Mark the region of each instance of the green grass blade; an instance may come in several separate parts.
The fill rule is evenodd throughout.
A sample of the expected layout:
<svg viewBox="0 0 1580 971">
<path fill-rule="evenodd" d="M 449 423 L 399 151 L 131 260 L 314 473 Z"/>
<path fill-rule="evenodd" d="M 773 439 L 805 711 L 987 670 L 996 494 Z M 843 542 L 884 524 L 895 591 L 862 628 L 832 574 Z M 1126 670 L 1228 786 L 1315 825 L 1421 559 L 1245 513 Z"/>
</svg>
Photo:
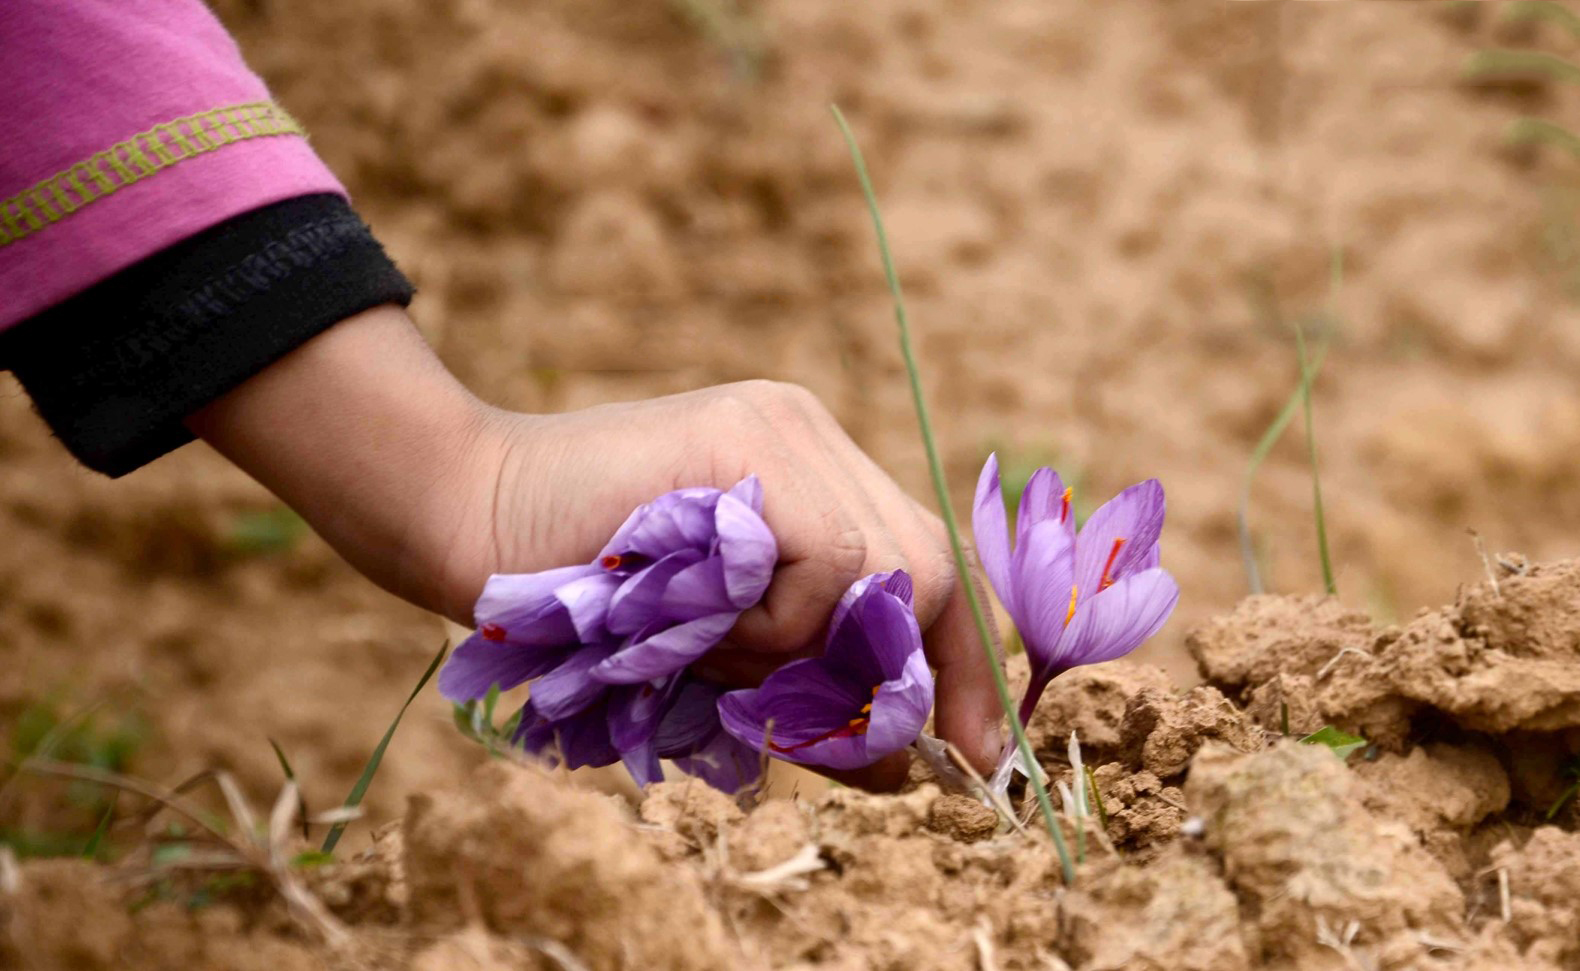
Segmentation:
<svg viewBox="0 0 1580 971">
<path fill-rule="evenodd" d="M 1539 118 L 1525 117 L 1511 123 L 1506 133 L 1506 140 L 1512 145 L 1548 144 L 1562 149 L 1580 159 L 1580 136 L 1557 124 Z"/>
<path fill-rule="evenodd" d="M 983 607 L 977 595 L 949 495 L 929 416 L 910 337 L 909 325 L 899 281 L 892 259 L 882 218 L 864 159 L 853 133 L 837 105 L 829 106 L 848 146 L 875 230 L 881 261 L 894 304 L 902 351 L 934 489 L 949 536 L 956 569 L 963 585 L 983 649 L 987 655 L 1001 705 L 1008 719 L 1020 754 L 1026 765 L 1042 816 L 1059 855 L 1065 884 L 1074 881 L 1074 867 L 1046 787 L 1041 779 L 1036 760 L 1010 694 L 1007 682 L 996 655 Z"/>
<path fill-rule="evenodd" d="M 296 776 L 292 767 L 280 746 L 275 739 L 269 736 L 268 741 L 272 748 L 282 769 L 283 774 L 288 782 L 296 782 Z M 297 791 L 298 799 L 298 811 L 303 839 L 310 838 L 309 810 L 300 786 L 298 785 Z"/>
<path fill-rule="evenodd" d="M 343 805 L 349 808 L 358 806 L 362 800 L 406 711 L 429 681 L 444 659 L 449 646 L 447 641 L 440 649 L 394 718 L 380 742 L 371 755 L 361 775 L 353 787 Z M 329 853 L 334 850 L 347 824 L 342 822 L 332 825 L 321 848 L 322 852 Z"/>
<path fill-rule="evenodd" d="M 1237 514 L 1237 521 L 1242 557 L 1251 594 L 1259 594 L 1265 592 L 1261 577 L 1249 521 L 1249 511 L 1252 487 L 1258 470 L 1284 432 L 1303 402 L 1305 385 L 1303 381 L 1293 392 L 1283 407 L 1264 433 L 1253 451 L 1243 478 Z M 1329 348 L 1324 341 L 1318 347 L 1312 359 L 1311 368 L 1313 378 L 1320 372 Z"/>
<path fill-rule="evenodd" d="M 110 828 L 118 802 L 118 794 L 112 796 L 104 813 L 91 836 L 82 850 L 81 857 L 88 860 L 97 860 L 104 840 Z"/>
<path fill-rule="evenodd" d="M 1580 83 L 1580 66 L 1554 54 L 1536 50 L 1493 49 L 1475 52 L 1466 61 L 1462 69 L 1463 77 L 1473 81 L 1506 81 L 1547 79 L 1559 82 Z"/>
<path fill-rule="evenodd" d="M 1337 593 L 1327 535 L 1316 441 L 1314 435 L 1314 423 L 1311 399 L 1311 387 L 1314 376 L 1309 365 L 1303 326 L 1298 320 L 1295 325 L 1296 346 L 1301 375 L 1301 394 L 1303 402 L 1305 430 L 1313 493 L 1313 511 L 1325 591 L 1330 596 Z"/>
<path fill-rule="evenodd" d="M 1580 16 L 1559 3 L 1548 0 L 1514 0 L 1503 5 L 1502 20 L 1506 23 L 1515 23 L 1533 21 L 1545 21 L 1553 23 L 1567 30 L 1576 37 L 1580 37 Z"/>
</svg>

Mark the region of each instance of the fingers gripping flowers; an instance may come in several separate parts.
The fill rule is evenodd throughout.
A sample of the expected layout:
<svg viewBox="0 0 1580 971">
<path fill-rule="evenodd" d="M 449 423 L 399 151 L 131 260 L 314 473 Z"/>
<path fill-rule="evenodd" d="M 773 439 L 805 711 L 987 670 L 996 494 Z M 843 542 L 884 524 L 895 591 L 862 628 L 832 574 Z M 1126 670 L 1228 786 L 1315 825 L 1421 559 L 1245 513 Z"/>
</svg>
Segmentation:
<svg viewBox="0 0 1580 971">
<path fill-rule="evenodd" d="M 767 677 L 760 688 L 729 692 L 717 704 L 724 730 L 755 751 L 767 750 L 785 760 L 840 769 L 857 769 L 909 746 L 922 731 L 932 707 L 935 685 L 923 654 L 921 636 L 912 607 L 912 585 L 908 574 L 897 571 L 861 579 L 845 594 L 833 617 L 824 655 L 789 663 Z"/>
<path fill-rule="evenodd" d="M 914 610 L 911 579 L 902 571 L 870 575 L 849 588 L 832 615 L 823 656 L 786 663 L 755 689 L 731 691 L 690 674 L 689 665 L 721 642 L 741 614 L 763 598 L 779 555 L 775 538 L 762 518 L 763 488 L 751 476 L 727 491 L 696 487 L 667 494 L 635 510 L 591 563 L 529 574 L 491 576 L 476 607 L 477 632 L 458 648 L 438 678 L 441 691 L 454 702 L 468 702 L 530 682 L 530 695 L 511 741 L 529 753 L 555 754 L 570 768 L 624 763 L 640 785 L 661 779 L 661 758 L 725 791 L 738 791 L 758 779 L 762 755 L 838 770 L 860 769 L 913 744 L 930 716 L 935 692 Z M 1019 715 L 1027 720 L 1050 679 L 1071 667 L 1114 659 L 1135 649 L 1163 625 L 1178 599 L 1178 586 L 1159 565 L 1159 540 L 1164 514 L 1163 488 L 1153 479 L 1130 488 L 1105 505 L 1077 532 L 1067 490 L 1052 469 L 1038 469 L 1025 489 L 1011 546 L 996 457 L 990 457 L 978 483 L 973 526 L 983 567 L 1025 641 L 1033 672 Z"/>
<path fill-rule="evenodd" d="M 721 689 L 700 683 L 684 672 L 687 665 L 719 642 L 743 611 L 762 599 L 777 560 L 777 544 L 762 517 L 762 489 L 753 476 L 726 491 L 702 488 L 673 491 L 635 510 L 592 563 L 522 575 L 491 576 L 476 607 L 477 632 L 459 647 L 438 677 L 441 693 L 458 703 L 484 698 L 495 685 L 503 691 L 531 681 L 531 695 L 512 741 L 534 754 L 555 748 L 568 766 L 606 765 L 623 760 L 640 784 L 659 778 L 658 757 L 672 758 L 708 778 L 745 784 L 756 776 L 757 757 L 743 758 L 719 729 L 714 702 Z"/>
</svg>

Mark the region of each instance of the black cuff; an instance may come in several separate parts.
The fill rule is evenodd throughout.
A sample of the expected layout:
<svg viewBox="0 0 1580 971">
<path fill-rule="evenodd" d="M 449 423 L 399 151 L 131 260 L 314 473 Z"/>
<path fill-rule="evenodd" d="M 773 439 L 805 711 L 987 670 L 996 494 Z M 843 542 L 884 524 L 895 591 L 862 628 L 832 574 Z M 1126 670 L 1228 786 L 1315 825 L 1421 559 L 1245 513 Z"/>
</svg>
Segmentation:
<svg viewBox="0 0 1580 971">
<path fill-rule="evenodd" d="M 0 334 L 0 368 L 14 371 L 42 416 L 67 448 L 88 467 L 119 477 L 192 440 L 182 420 L 336 322 L 384 303 L 408 304 L 415 291 L 341 196 L 322 193 L 290 199 L 237 216 L 144 260 L 64 302 Z"/>
</svg>

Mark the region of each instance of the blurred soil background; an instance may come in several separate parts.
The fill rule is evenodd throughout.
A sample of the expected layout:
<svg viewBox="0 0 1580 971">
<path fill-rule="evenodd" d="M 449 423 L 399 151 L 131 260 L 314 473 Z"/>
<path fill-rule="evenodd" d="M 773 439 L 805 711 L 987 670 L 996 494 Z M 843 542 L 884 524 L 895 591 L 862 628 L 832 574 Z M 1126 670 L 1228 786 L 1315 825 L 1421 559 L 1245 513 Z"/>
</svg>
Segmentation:
<svg viewBox="0 0 1580 971">
<path fill-rule="evenodd" d="M 1580 547 L 1580 196 L 1571 159 L 1505 148 L 1504 130 L 1522 114 L 1580 123 L 1576 92 L 1549 85 L 1468 86 L 1459 71 L 1474 50 L 1512 44 L 1574 54 L 1560 31 L 1500 29 L 1488 4 L 1325 4 L 911 0 L 429 0 L 219 0 L 215 6 L 279 99 L 301 119 L 382 240 L 421 289 L 412 312 L 451 368 L 491 402 L 549 412 L 762 376 L 805 384 L 913 495 L 928 496 L 925 469 L 866 212 L 827 103 L 842 104 L 864 144 L 894 240 L 959 511 L 990 448 L 1015 467 L 1056 464 L 1089 507 L 1127 484 L 1157 475 L 1170 496 L 1164 558 L 1185 591 L 1177 616 L 1142 656 L 1192 681 L 1184 634 L 1246 594 L 1234 514 L 1249 452 L 1297 383 L 1291 321 L 1332 342 L 1314 404 L 1341 600 L 1385 625 L 1452 598 L 1483 572 L 1466 529 L 1544 560 Z M 205 767 L 228 767 L 261 800 L 281 781 L 269 736 L 289 754 L 314 806 L 338 802 L 444 635 L 437 621 L 371 587 L 205 446 L 193 446 L 113 484 L 75 467 L 7 376 L 0 384 L 0 735 L 9 755 L 51 736 L 60 755 L 172 781 Z M 1320 590 L 1308 471 L 1297 422 L 1260 472 L 1250 508 L 1269 590 Z M 395 817 L 414 788 L 453 784 L 480 760 L 432 691 L 414 705 L 368 798 L 374 823 Z M 0 795 L 0 827 L 18 844 L 91 829 L 103 805 L 84 793 L 22 779 Z M 1345 271 L 1327 316 L 1334 252 Z"/>
</svg>

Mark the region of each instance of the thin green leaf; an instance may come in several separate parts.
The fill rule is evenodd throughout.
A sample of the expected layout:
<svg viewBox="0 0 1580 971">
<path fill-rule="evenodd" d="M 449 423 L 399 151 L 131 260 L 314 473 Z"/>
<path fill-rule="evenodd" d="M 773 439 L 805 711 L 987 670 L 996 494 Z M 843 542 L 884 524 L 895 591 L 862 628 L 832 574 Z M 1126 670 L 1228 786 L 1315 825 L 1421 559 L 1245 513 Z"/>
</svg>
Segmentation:
<svg viewBox="0 0 1580 971">
<path fill-rule="evenodd" d="M 111 798 L 104 813 L 83 849 L 81 855 L 84 859 L 97 860 L 104 840 L 112 823 L 118 800 L 118 795 Z"/>
<path fill-rule="evenodd" d="M 933 485 L 950 541 L 957 572 L 963 585 L 980 640 L 994 678 L 1000 702 L 1007 716 L 1045 823 L 1060 858 L 1064 883 L 1074 883 L 1074 867 L 1048 792 L 1037 770 L 1037 762 L 1017 713 L 995 651 L 983 607 L 979 600 L 950 499 L 927 408 L 912 344 L 902 292 L 889 248 L 885 229 L 864 159 L 853 133 L 837 105 L 829 106 L 848 146 L 875 230 L 882 265 L 893 300 L 901 347 Z"/>
<path fill-rule="evenodd" d="M 318 850 L 307 850 L 298 853 L 291 858 L 290 862 L 291 866 L 299 868 L 310 868 L 324 865 L 334 862 L 334 854 Z"/>
<path fill-rule="evenodd" d="M 394 718 L 383 737 L 373 752 L 363 772 L 353 787 L 343 805 L 348 808 L 354 808 L 360 804 L 406 711 L 429 681 L 442 662 L 448 650 L 447 641 L 439 650 Z M 321 848 L 324 853 L 332 853 L 348 823 L 342 822 L 332 825 Z"/>
<path fill-rule="evenodd" d="M 1333 726 L 1326 726 L 1316 732 L 1298 740 L 1304 744 L 1322 745 L 1329 748 L 1343 761 L 1355 752 L 1366 747 L 1370 743 L 1362 737 L 1347 733 Z"/>
<path fill-rule="evenodd" d="M 1547 21 L 1565 29 L 1575 36 L 1580 38 L 1580 16 L 1559 3 L 1542 0 L 1514 0 L 1503 5 L 1501 20 L 1507 23 L 1514 23 L 1536 21 Z"/>
<path fill-rule="evenodd" d="M 1462 74 L 1467 80 L 1482 81 L 1550 80 L 1568 83 L 1580 83 L 1580 66 L 1554 54 L 1536 50 L 1494 49 L 1476 52 L 1467 59 L 1462 69 Z"/>
<path fill-rule="evenodd" d="M 300 785 L 297 789 L 298 803 L 298 812 L 303 840 L 310 839 L 309 809 Z M 296 782 L 296 776 L 292 767 L 282 749 L 275 739 L 269 736 L 268 741 L 277 757 L 283 773 L 288 782 Z"/>
<path fill-rule="evenodd" d="M 494 721 L 494 713 L 500 694 L 499 682 L 492 683 L 484 699 L 483 710 L 483 718 L 485 726 L 492 728 Z"/>
<path fill-rule="evenodd" d="M 1305 430 L 1313 494 L 1313 511 L 1325 592 L 1331 596 L 1337 593 L 1327 535 L 1311 401 L 1312 372 L 1309 366 L 1303 326 L 1296 320 L 1295 329 L 1297 352 L 1301 375 L 1301 392 L 1303 403 Z"/>
<path fill-rule="evenodd" d="M 1303 380 L 1292 392 L 1285 404 L 1259 440 L 1253 451 L 1243 478 L 1237 514 L 1237 522 L 1243 562 L 1251 594 L 1259 594 L 1265 592 L 1261 577 L 1249 520 L 1249 511 L 1252 488 L 1258 470 L 1287 428 L 1303 401 L 1305 385 Z M 1313 356 L 1312 367 L 1313 377 L 1320 372 L 1328 351 L 1327 343 L 1322 342 Z"/>
<path fill-rule="evenodd" d="M 1096 808 L 1099 820 L 1104 832 L 1107 833 L 1108 823 L 1108 818 L 1105 805 L 1096 783 L 1094 770 L 1089 765 L 1084 766 L 1086 783 L 1090 792 L 1092 804 Z"/>
<path fill-rule="evenodd" d="M 1557 124 L 1539 118 L 1527 117 L 1516 120 L 1510 125 L 1506 134 L 1506 140 L 1511 144 L 1517 145 L 1536 144 L 1548 144 L 1564 150 L 1580 159 L 1580 136 Z"/>
</svg>

